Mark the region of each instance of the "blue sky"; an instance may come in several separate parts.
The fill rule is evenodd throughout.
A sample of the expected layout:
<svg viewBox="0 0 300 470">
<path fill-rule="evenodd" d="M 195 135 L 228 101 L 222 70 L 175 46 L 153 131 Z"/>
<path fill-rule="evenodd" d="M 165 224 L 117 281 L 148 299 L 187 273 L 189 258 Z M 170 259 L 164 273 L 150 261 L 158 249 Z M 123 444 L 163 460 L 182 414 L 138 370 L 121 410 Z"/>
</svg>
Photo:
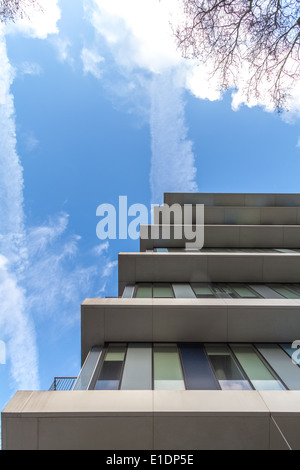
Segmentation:
<svg viewBox="0 0 300 470">
<path fill-rule="evenodd" d="M 6 364 L 0 364 L 0 410 L 4 407 L 18 389 L 48 390 L 54 376 L 76 376 L 80 369 L 80 304 L 87 297 L 117 296 L 117 257 L 119 251 L 138 251 L 139 243 L 133 240 L 99 240 L 96 235 L 96 209 L 100 204 L 111 203 L 118 209 L 119 196 L 128 196 L 128 205 L 162 203 L 163 191 L 238 192 L 299 192 L 300 156 L 299 102 L 296 92 L 289 112 L 280 116 L 268 111 L 268 102 L 250 103 L 241 96 L 230 91 L 221 96 L 214 81 L 208 81 L 204 70 L 195 63 L 184 61 L 176 49 L 169 28 L 170 13 L 177 19 L 177 0 L 43 0 L 44 11 L 31 13 L 31 23 L 26 19 L 0 29 L 0 341 L 6 345 Z"/>
</svg>

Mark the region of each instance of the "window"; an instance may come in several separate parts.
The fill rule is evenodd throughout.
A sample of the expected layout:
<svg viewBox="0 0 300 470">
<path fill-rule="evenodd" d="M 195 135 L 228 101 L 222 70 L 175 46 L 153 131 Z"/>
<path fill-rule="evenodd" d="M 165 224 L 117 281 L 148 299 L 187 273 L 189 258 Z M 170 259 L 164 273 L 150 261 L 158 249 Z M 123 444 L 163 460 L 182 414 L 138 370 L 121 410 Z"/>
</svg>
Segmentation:
<svg viewBox="0 0 300 470">
<path fill-rule="evenodd" d="M 135 296 L 137 298 L 152 298 L 152 285 L 150 284 L 139 284 L 138 286 L 137 284 Z"/>
<path fill-rule="evenodd" d="M 184 390 L 185 387 L 180 359 L 176 344 L 154 344 L 153 347 L 154 380 L 154 390 Z"/>
<path fill-rule="evenodd" d="M 139 284 L 136 286 L 135 297 L 138 298 L 172 298 L 174 297 L 174 293 L 171 284 L 164 283 L 162 284 Z"/>
<path fill-rule="evenodd" d="M 290 299 L 299 298 L 300 296 L 299 292 L 296 291 L 289 287 L 283 286 L 285 285 L 281 285 L 271 284 L 270 287 L 284 297 Z"/>
<path fill-rule="evenodd" d="M 229 348 L 226 344 L 206 344 L 205 347 L 207 353 L 210 361 L 215 372 L 216 377 L 219 382 L 221 389 L 226 390 L 249 390 L 253 389 L 239 367 Z"/>
<path fill-rule="evenodd" d="M 126 349 L 126 344 L 110 344 L 106 352 L 104 360 L 99 378 L 96 383 L 95 390 L 118 390 L 119 388 L 122 372 Z"/>
<path fill-rule="evenodd" d="M 266 363 L 256 351 L 252 345 L 248 344 L 232 344 L 231 347 L 238 360 L 245 371 L 251 382 L 253 386 L 256 390 L 281 390 L 285 388 L 280 381 L 267 365 Z"/>
<path fill-rule="evenodd" d="M 95 390 L 244 390 L 300 390 L 300 367 L 292 363 L 291 356 L 291 345 L 282 344 L 216 343 L 111 343 L 102 348 L 93 348 L 79 376 L 84 380 L 79 383 L 84 386 L 76 389 L 87 389 L 95 383 Z M 99 374 L 95 379 L 94 374 Z"/>
</svg>

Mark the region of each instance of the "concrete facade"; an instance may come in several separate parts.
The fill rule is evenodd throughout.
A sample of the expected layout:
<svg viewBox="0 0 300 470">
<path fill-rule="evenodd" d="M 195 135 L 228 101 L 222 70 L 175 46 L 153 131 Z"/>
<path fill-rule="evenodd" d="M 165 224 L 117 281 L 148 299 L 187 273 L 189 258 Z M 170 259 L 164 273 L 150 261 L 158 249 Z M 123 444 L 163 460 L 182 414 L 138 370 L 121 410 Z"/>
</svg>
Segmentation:
<svg viewBox="0 0 300 470">
<path fill-rule="evenodd" d="M 73 391 L 18 391 L 2 412 L 2 449 L 43 449 L 172 450 L 231 449 L 300 450 L 300 388 L 280 390 L 95 390 L 95 384 L 102 369 L 107 343 L 260 343 L 269 345 L 275 343 L 290 343 L 300 339 L 300 297 L 287 298 L 275 293 L 271 294 L 270 283 L 283 283 L 287 286 L 300 283 L 300 219 L 300 194 L 179 194 L 167 193 L 164 198 L 165 204 L 205 204 L 205 248 L 245 248 L 250 251 L 240 252 L 213 251 L 185 252 L 185 240 L 142 239 L 139 253 L 119 253 L 119 298 L 87 299 L 83 301 L 81 311 L 81 369 Z M 125 287 L 140 283 L 251 283 L 257 285 L 257 292 L 264 292 L 267 297 L 245 298 L 150 298 L 122 297 Z M 300 368 L 285 356 L 285 361 L 289 360 L 288 379 Z M 265 249 L 296 249 L 286 252 L 256 252 L 254 248 Z M 179 252 L 154 252 L 158 248 L 182 248 Z M 271 360 L 280 361 L 268 350 Z M 142 229 L 150 234 L 150 228 L 146 226 Z"/>
</svg>

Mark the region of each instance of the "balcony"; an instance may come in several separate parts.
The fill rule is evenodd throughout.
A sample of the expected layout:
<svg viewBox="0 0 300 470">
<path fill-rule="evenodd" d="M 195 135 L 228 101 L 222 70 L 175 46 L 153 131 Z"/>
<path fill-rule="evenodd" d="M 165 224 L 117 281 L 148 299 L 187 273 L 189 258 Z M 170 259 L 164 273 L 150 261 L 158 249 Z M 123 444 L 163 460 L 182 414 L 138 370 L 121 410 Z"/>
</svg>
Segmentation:
<svg viewBox="0 0 300 470">
<path fill-rule="evenodd" d="M 54 380 L 49 389 L 49 391 L 68 391 L 72 390 L 77 377 L 55 377 Z"/>
</svg>

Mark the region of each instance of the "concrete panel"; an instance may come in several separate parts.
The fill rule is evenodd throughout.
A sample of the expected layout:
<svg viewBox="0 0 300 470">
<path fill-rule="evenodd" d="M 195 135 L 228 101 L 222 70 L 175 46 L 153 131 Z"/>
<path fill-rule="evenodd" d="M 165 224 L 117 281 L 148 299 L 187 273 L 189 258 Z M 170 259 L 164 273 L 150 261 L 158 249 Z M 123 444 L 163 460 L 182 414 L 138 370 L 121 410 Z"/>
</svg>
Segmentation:
<svg viewBox="0 0 300 470">
<path fill-rule="evenodd" d="M 164 449 L 281 449 L 285 447 L 280 435 L 284 435 L 284 441 L 289 443 L 292 449 L 300 449 L 300 392 L 280 391 L 113 391 L 86 391 L 72 392 L 18 392 L 2 413 L 3 449 Z"/>
<path fill-rule="evenodd" d="M 204 209 L 204 223 L 207 224 L 224 224 L 225 222 L 225 208 L 223 207 L 205 206 Z"/>
<path fill-rule="evenodd" d="M 288 254 L 290 255 L 281 254 L 278 256 L 264 256 L 263 275 L 263 280 L 267 282 L 294 283 L 298 283 L 300 274 L 300 253 L 298 254 Z"/>
<path fill-rule="evenodd" d="M 12 450 L 38 450 L 38 419 L 29 417 L 19 417 L 17 416 L 13 418 L 9 417 L 2 419 L 2 449 L 5 450 L 7 449 Z"/>
<path fill-rule="evenodd" d="M 118 450 L 131 449 L 138 450 L 151 449 L 153 440 L 152 436 L 152 432 L 153 421 L 152 417 L 137 417 L 124 415 L 118 417 L 102 416 L 101 418 L 85 417 L 64 417 L 44 418 L 39 421 L 39 450 L 95 450 L 100 449 L 111 450 Z"/>
<path fill-rule="evenodd" d="M 134 280 L 136 276 L 135 269 L 135 259 L 131 256 L 126 253 L 119 253 L 118 258 L 118 276 L 120 281 L 122 281 L 126 280 L 127 283 L 134 283 Z M 123 263 L 120 263 L 120 255 L 122 258 Z"/>
<path fill-rule="evenodd" d="M 199 416 L 217 416 L 223 413 L 227 415 L 236 416 L 234 415 L 246 416 L 251 413 L 256 416 L 267 415 L 269 411 L 261 395 L 256 391 L 237 391 L 211 390 L 207 391 L 201 390 L 190 390 L 186 391 L 155 391 L 153 395 L 155 413 L 165 414 L 167 416 L 171 413 L 175 413 L 180 412 L 189 417 L 192 413 Z"/>
<path fill-rule="evenodd" d="M 300 312 L 299 307 L 294 306 L 284 307 L 275 306 L 261 308 L 258 306 L 247 307 L 246 305 L 237 307 L 233 306 L 228 307 L 228 341 L 234 342 L 287 342 L 294 341 L 295 331 L 300 331 Z M 261 338 L 259 341 L 255 338 Z"/>
<path fill-rule="evenodd" d="M 296 417 L 300 416 L 300 391 L 289 391 L 260 391 L 259 393 L 264 402 L 274 417 L 279 416 L 291 416 L 295 415 Z"/>
<path fill-rule="evenodd" d="M 245 204 L 245 194 L 241 193 L 214 193 L 213 196 L 214 205 L 217 206 L 244 206 Z"/>
<path fill-rule="evenodd" d="M 152 341 L 152 307 L 148 307 L 144 305 L 132 303 L 130 308 L 125 308 L 121 305 L 117 308 L 109 308 L 105 309 L 105 328 L 104 337 L 105 341 L 124 341 L 128 342 L 143 341 Z"/>
<path fill-rule="evenodd" d="M 246 417 L 232 416 L 190 417 L 178 415 L 180 416 L 158 416 L 154 418 L 154 449 L 163 450 L 173 449 L 178 450 L 187 450 L 191 449 L 204 450 L 269 450 L 269 417 L 256 417 L 250 416 Z"/>
<path fill-rule="evenodd" d="M 260 208 L 261 219 L 260 223 L 263 225 L 293 225 L 297 224 L 297 219 L 298 207 L 270 207 L 264 208 Z"/>
<path fill-rule="evenodd" d="M 240 226 L 240 238 L 239 245 L 240 247 L 263 248 L 278 248 L 283 247 L 283 243 L 284 239 L 283 234 L 283 226 Z"/>
<path fill-rule="evenodd" d="M 261 207 L 266 206 L 275 206 L 276 204 L 276 198 L 275 194 L 266 194 L 268 193 L 262 194 L 257 194 L 253 193 L 255 194 L 245 194 L 245 206 L 257 206 Z"/>
<path fill-rule="evenodd" d="M 260 223 L 260 208 L 252 207 L 225 207 L 225 215 L 224 224 L 246 225 L 244 224 L 259 225 Z"/>
<path fill-rule="evenodd" d="M 288 207 L 296 206 L 300 206 L 300 194 L 290 194 L 286 193 L 288 194 L 276 194 L 275 199 L 275 205 L 278 206 L 290 206 Z"/>
<path fill-rule="evenodd" d="M 199 203 L 203 203 L 208 205 L 225 206 L 268 206 L 289 207 L 300 206 L 300 195 L 296 193 L 294 194 L 250 193 L 164 193 L 164 202 L 167 204 L 172 204 L 178 202 L 179 204 L 188 203 L 196 204 Z"/>
<path fill-rule="evenodd" d="M 207 341 L 227 341 L 227 311 L 226 306 L 215 308 L 210 305 L 202 305 L 197 308 L 187 308 L 175 306 L 165 307 L 153 306 L 153 341 L 176 341 L 187 342 L 192 341 L 196 342 Z"/>
<path fill-rule="evenodd" d="M 300 450 L 300 416 L 280 416 L 274 415 L 274 419 L 285 439 L 288 444 L 292 450 Z"/>
<path fill-rule="evenodd" d="M 291 448 L 285 437 L 273 417 L 271 417 L 270 422 L 270 450 L 291 450 Z"/>
<path fill-rule="evenodd" d="M 260 255 L 250 255 L 246 254 L 242 255 L 238 254 L 230 256 L 230 255 L 217 254 L 216 256 L 208 256 L 207 279 L 213 282 L 263 282 L 263 264 L 264 258 Z"/>
<path fill-rule="evenodd" d="M 207 224 L 204 228 L 204 246 L 207 247 L 240 247 L 239 235 L 239 231 L 240 231 L 238 226 L 230 225 L 213 225 L 209 226 Z"/>
<path fill-rule="evenodd" d="M 300 253 L 291 253 L 287 254 L 281 253 L 268 253 L 264 254 L 258 253 L 223 253 L 162 253 L 137 253 L 130 256 L 138 261 L 139 267 L 137 275 L 142 277 L 138 277 L 132 282 L 237 282 L 253 282 L 257 283 L 266 282 L 279 282 L 283 283 L 287 282 L 298 283 L 300 270 Z M 120 263 L 124 269 L 127 262 L 127 257 L 120 257 Z M 123 279 L 124 283 L 119 282 L 119 288 L 121 292 L 127 280 Z"/>
<path fill-rule="evenodd" d="M 300 248 L 300 227 L 298 226 L 286 226 L 288 227 L 284 227 L 284 242 L 283 247 L 290 248 Z"/>
</svg>

